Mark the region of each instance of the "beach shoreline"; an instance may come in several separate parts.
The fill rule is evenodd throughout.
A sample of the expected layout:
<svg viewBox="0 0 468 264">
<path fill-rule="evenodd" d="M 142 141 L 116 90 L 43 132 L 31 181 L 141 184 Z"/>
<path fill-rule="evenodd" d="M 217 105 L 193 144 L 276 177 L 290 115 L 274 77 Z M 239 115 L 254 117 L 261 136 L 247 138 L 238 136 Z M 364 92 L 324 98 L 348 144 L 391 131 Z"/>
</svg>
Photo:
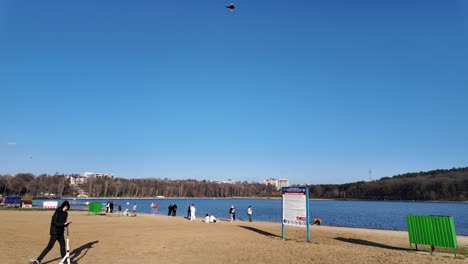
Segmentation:
<svg viewBox="0 0 468 264">
<path fill-rule="evenodd" d="M 59 199 L 74 200 L 78 199 L 89 200 L 97 199 L 102 200 L 139 200 L 152 199 L 159 200 L 157 199 L 172 200 L 170 199 L 177 200 L 206 199 L 225 200 L 233 199 L 246 200 L 250 199 L 267 200 L 281 200 L 283 197 L 59 197 L 57 198 L 48 198 L 53 200 L 55 199 Z M 366 199 L 344 199 L 322 198 L 309 198 L 310 201 L 354 201 L 377 202 L 410 202 L 433 203 L 468 203 L 468 200 L 461 201 L 443 200 L 388 200 Z M 45 199 L 44 197 L 39 199 Z"/>
<path fill-rule="evenodd" d="M 445 250 L 437 248 L 435 255 L 420 254 L 410 251 L 407 232 L 401 231 L 325 226 L 311 226 L 311 243 L 306 242 L 306 229 L 286 226 L 286 240 L 281 239 L 281 223 L 236 221 L 232 223 L 225 219 L 221 219 L 215 224 L 205 224 L 200 216 L 195 223 L 181 217 L 172 217 L 161 215 L 139 214 L 135 217 L 130 217 L 111 215 L 94 215 L 81 211 L 70 211 L 69 220 L 74 222 L 70 227 L 72 261 L 82 263 L 152 263 L 156 262 L 185 263 L 242 263 L 358 263 L 362 264 L 381 263 L 465 263 L 466 258 L 455 258 Z M 24 263 L 27 259 L 36 257 L 45 246 L 48 239 L 48 230 L 52 211 L 0 210 L 0 233 L 2 234 L 3 252 L 0 256 L 0 263 Z M 460 251 L 468 250 L 468 236 L 457 236 Z M 58 258 L 58 244 L 44 260 L 50 261 Z"/>
</svg>

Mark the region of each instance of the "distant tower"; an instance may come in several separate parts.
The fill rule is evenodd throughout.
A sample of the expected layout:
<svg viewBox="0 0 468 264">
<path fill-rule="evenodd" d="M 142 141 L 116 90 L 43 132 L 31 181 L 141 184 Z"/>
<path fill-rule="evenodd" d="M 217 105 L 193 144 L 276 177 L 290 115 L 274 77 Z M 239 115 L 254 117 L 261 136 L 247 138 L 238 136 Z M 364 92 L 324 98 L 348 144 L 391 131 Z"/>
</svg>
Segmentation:
<svg viewBox="0 0 468 264">
<path fill-rule="evenodd" d="M 369 181 L 372 181 L 372 171 L 370 168 L 368 172 L 369 176 Z"/>
</svg>

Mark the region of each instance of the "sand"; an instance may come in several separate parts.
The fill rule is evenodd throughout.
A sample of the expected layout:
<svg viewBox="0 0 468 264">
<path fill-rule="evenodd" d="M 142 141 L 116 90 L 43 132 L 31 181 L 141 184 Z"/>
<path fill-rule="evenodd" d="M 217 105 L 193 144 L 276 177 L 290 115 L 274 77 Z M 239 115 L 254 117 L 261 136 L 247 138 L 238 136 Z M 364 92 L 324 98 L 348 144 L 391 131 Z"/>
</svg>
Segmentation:
<svg viewBox="0 0 468 264">
<path fill-rule="evenodd" d="M 454 258 L 452 254 L 423 254 L 410 251 L 407 232 L 321 226 L 311 226 L 311 243 L 306 242 L 306 233 L 304 228 L 286 227 L 286 240 L 281 239 L 281 223 L 237 221 L 233 223 L 226 221 L 210 224 L 203 223 L 199 217 L 196 222 L 191 222 L 181 217 L 156 216 L 140 214 L 135 217 L 127 217 L 114 215 L 91 215 L 82 211 L 70 211 L 68 220 L 73 222 L 70 227 L 70 240 L 73 263 L 202 263 L 206 264 L 219 263 L 361 263 L 468 263 L 467 257 Z M 0 210 L 0 263 L 28 263 L 29 258 L 36 258 L 48 242 L 50 219 L 54 211 Z M 58 263 L 59 256 L 58 242 L 42 263 Z M 468 250 L 468 236 L 458 236 L 459 249 Z"/>
</svg>

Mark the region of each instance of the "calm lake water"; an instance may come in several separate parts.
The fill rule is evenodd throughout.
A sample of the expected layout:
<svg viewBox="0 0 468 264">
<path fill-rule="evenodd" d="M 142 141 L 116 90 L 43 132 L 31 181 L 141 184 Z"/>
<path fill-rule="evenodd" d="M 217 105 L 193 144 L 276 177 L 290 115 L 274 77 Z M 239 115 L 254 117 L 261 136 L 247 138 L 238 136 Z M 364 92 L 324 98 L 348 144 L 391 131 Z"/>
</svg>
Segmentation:
<svg viewBox="0 0 468 264">
<path fill-rule="evenodd" d="M 385 201 L 345 201 L 323 200 L 310 200 L 310 218 L 318 217 L 322 219 L 322 224 L 332 226 L 357 227 L 392 230 L 406 230 L 406 214 L 423 215 L 442 215 L 454 217 L 456 233 L 460 235 L 468 235 L 468 203 L 462 203 L 405 202 Z M 151 214 L 150 204 L 157 201 L 159 205 L 158 215 L 167 215 L 169 205 L 173 203 L 178 205 L 177 216 L 187 216 L 187 204 L 195 203 L 197 217 L 202 218 L 206 213 L 213 214 L 219 218 L 229 218 L 229 206 L 234 205 L 236 209 L 236 218 L 240 220 L 247 220 L 247 208 L 250 204 L 253 208 L 253 219 L 260 221 L 281 222 L 282 214 L 282 204 L 281 199 L 217 199 L 209 198 L 201 199 L 167 198 L 165 199 L 83 199 L 69 200 L 72 204 L 99 201 L 105 205 L 108 200 L 112 200 L 115 205 L 113 211 L 117 212 L 118 204 L 122 205 L 122 212 L 127 208 L 127 203 L 130 211 L 133 204 L 137 204 L 137 212 Z"/>
</svg>

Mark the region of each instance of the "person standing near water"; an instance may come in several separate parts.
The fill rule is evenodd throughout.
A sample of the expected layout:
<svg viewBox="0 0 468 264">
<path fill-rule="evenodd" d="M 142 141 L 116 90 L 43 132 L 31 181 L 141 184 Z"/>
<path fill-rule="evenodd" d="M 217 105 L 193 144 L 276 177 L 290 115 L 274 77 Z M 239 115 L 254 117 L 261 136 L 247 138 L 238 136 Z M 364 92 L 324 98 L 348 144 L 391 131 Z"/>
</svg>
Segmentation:
<svg viewBox="0 0 468 264">
<path fill-rule="evenodd" d="M 172 205 L 172 214 L 171 215 L 175 217 L 176 216 L 177 206 L 174 202 Z"/>
<path fill-rule="evenodd" d="M 153 210 L 153 214 L 156 215 L 157 213 L 158 208 L 159 206 L 158 202 L 155 202 L 154 205 Z"/>
<path fill-rule="evenodd" d="M 171 203 L 168 207 L 168 216 L 171 216 L 172 214 L 173 207 Z"/>
<path fill-rule="evenodd" d="M 193 205 L 189 204 L 187 207 L 187 219 L 191 220 L 190 219 L 191 215 L 191 206 Z"/>
<path fill-rule="evenodd" d="M 231 220 L 231 222 L 235 221 L 235 209 L 233 205 L 231 205 L 229 212 Z"/>
<path fill-rule="evenodd" d="M 196 209 L 193 203 L 190 207 L 190 221 L 195 221 L 196 219 Z"/>
<path fill-rule="evenodd" d="M 252 215 L 253 211 L 251 206 L 249 205 L 247 210 L 248 218 L 249 218 L 249 222 L 252 222 Z"/>
<path fill-rule="evenodd" d="M 133 216 L 136 216 L 137 205 L 135 204 L 134 203 L 132 210 Z"/>
</svg>

